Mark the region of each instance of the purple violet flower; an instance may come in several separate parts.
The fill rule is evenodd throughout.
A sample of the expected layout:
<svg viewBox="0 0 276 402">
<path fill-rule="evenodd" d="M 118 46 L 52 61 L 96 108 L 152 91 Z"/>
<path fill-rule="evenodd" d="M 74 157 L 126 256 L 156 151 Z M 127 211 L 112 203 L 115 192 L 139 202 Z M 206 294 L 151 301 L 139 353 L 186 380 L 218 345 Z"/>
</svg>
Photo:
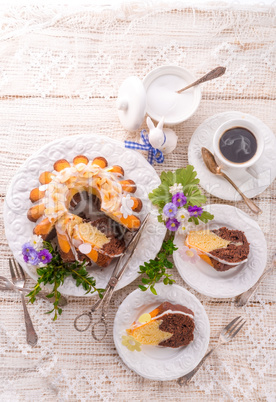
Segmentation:
<svg viewBox="0 0 276 402">
<path fill-rule="evenodd" d="M 183 194 L 185 193 L 179 192 L 174 195 L 173 195 L 172 199 L 172 203 L 178 207 L 180 207 L 184 206 L 187 202 L 187 197 Z"/>
<path fill-rule="evenodd" d="M 47 264 L 51 261 L 52 257 L 52 254 L 46 249 L 42 249 L 42 250 L 38 252 L 38 257 L 40 261 L 41 262 L 45 264 Z"/>
<path fill-rule="evenodd" d="M 166 226 L 168 230 L 173 231 L 177 231 L 178 227 L 180 226 L 180 222 L 177 219 L 173 218 L 172 219 L 168 219 L 166 223 Z"/>
<path fill-rule="evenodd" d="M 27 263 L 29 259 L 28 255 L 24 254 L 23 253 L 23 258 L 26 263 Z"/>
<path fill-rule="evenodd" d="M 177 209 L 176 205 L 171 202 L 169 203 L 168 203 L 164 206 L 163 211 L 163 212 L 167 217 L 172 218 L 176 215 L 177 211 Z"/>
<path fill-rule="evenodd" d="M 39 260 L 37 251 L 34 249 L 30 251 L 28 255 L 28 263 L 30 263 L 32 265 L 38 265 L 40 261 Z"/>
<path fill-rule="evenodd" d="M 26 242 L 28 243 L 23 244 L 22 248 L 22 252 L 23 256 L 29 256 L 30 253 L 34 251 L 35 251 L 34 247 L 31 246 L 30 242 Z"/>
<path fill-rule="evenodd" d="M 201 216 L 201 215 L 203 211 L 204 210 L 200 207 L 196 206 L 189 206 L 188 208 L 188 212 L 189 212 L 191 217 L 197 217 Z"/>
</svg>

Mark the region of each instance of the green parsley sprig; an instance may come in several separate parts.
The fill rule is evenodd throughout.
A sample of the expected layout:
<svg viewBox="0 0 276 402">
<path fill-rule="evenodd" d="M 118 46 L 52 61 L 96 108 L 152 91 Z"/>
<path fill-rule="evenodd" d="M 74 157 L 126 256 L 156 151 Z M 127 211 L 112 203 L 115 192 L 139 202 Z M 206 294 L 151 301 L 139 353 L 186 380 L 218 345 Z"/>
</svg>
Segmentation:
<svg viewBox="0 0 276 402">
<path fill-rule="evenodd" d="M 63 284 L 66 277 L 71 276 L 75 279 L 77 287 L 82 286 L 86 292 L 85 294 L 97 292 L 102 299 L 104 290 L 106 289 L 96 288 L 96 280 L 90 276 L 86 269 L 85 262 L 74 261 L 73 263 L 67 263 L 63 261 L 57 249 L 53 247 L 51 243 L 44 241 L 43 244 L 46 249 L 52 254 L 52 260 L 46 265 L 37 269 L 38 278 L 37 283 L 33 290 L 28 294 L 29 300 L 32 304 L 36 300 L 36 296 L 41 290 L 41 284 L 46 285 L 48 284 L 53 285 L 53 290 L 46 298 L 54 298 L 53 307 L 47 314 L 50 314 L 54 312 L 54 316 L 53 320 L 55 321 L 62 312 L 62 310 L 58 305 L 61 294 L 57 289 Z"/>
<path fill-rule="evenodd" d="M 161 249 L 154 260 L 151 258 L 149 262 L 145 262 L 144 265 L 140 265 L 140 269 L 138 273 L 146 275 L 141 280 L 143 284 L 138 286 L 142 291 L 146 291 L 149 288 L 154 295 L 157 295 L 156 288 L 155 290 L 154 285 L 162 279 L 165 285 L 172 284 L 175 282 L 171 277 L 172 275 L 167 273 L 166 269 L 173 269 L 173 263 L 168 260 L 168 258 L 177 248 L 173 242 L 173 238 L 163 242 Z"/>
</svg>

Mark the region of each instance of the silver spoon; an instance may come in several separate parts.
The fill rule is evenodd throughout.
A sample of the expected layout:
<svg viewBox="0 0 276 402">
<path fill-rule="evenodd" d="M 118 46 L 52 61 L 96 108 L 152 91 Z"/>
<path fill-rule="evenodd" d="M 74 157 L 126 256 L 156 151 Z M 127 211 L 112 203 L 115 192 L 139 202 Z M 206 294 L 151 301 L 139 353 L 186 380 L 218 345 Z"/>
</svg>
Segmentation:
<svg viewBox="0 0 276 402">
<path fill-rule="evenodd" d="M 220 168 L 215 160 L 214 156 L 207 148 L 203 147 L 202 146 L 201 150 L 204 163 L 211 173 L 222 176 L 223 177 L 232 185 L 241 196 L 248 207 L 256 214 L 260 214 L 263 212 L 262 211 L 252 200 L 245 196 L 245 195 L 237 186 L 225 173 L 221 171 L 221 168 Z"/>
<path fill-rule="evenodd" d="M 221 67 L 217 67 L 209 72 L 199 79 L 185 87 L 177 91 L 177 93 L 181 93 L 186 90 L 192 87 L 208 81 L 212 80 L 221 76 L 225 73 L 226 69 L 227 68 L 223 67 L 219 66 Z"/>
</svg>

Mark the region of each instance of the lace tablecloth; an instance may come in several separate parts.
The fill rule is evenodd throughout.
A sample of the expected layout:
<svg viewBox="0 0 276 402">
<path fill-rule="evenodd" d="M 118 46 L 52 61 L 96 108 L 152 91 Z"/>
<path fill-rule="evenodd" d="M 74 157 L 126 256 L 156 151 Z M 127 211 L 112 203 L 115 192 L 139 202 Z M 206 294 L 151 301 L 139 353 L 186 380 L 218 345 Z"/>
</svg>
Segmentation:
<svg viewBox="0 0 276 402">
<path fill-rule="evenodd" d="M 156 166 L 156 171 L 178 168 L 187 164 L 187 147 L 191 136 L 198 125 L 213 114 L 229 110 L 238 110 L 255 115 L 275 131 L 276 61 L 276 42 L 275 9 L 262 6 L 249 9 L 244 6 L 229 7 L 224 4 L 196 7 L 183 6 L 178 2 L 160 3 L 159 8 L 148 3 L 139 2 L 115 10 L 83 8 L 77 9 L 35 7 L 31 8 L 13 8 L 1 14 L 0 51 L 1 158 L 0 199 L 2 209 L 8 184 L 18 168 L 28 156 L 50 141 L 65 136 L 95 133 L 113 138 L 138 140 L 140 132 L 128 133 L 122 128 L 118 120 L 115 102 L 119 85 L 127 76 L 136 75 L 142 79 L 154 67 L 166 64 L 187 65 L 198 77 L 218 65 L 227 66 L 224 78 L 204 84 L 201 104 L 195 115 L 175 128 L 179 138 L 177 150 L 168 156 L 162 166 Z M 236 340 L 220 349 L 209 359 L 188 388 L 180 388 L 175 381 L 156 382 L 143 379 L 127 368 L 118 357 L 112 338 L 112 325 L 117 308 L 127 295 L 137 288 L 138 280 L 117 293 L 112 302 L 109 318 L 109 335 L 101 346 L 91 340 L 90 332 L 80 334 L 73 329 L 73 318 L 91 305 L 91 299 L 69 297 L 70 302 L 57 322 L 53 322 L 50 316 L 44 314 L 50 306 L 40 301 L 28 307 L 40 339 L 37 347 L 32 348 L 26 344 L 21 300 L 13 293 L 0 293 L 0 401 L 88 401 L 92 400 L 115 401 L 166 401 L 275 401 L 276 273 L 272 274 L 263 281 L 257 293 L 245 308 L 238 310 L 230 299 L 211 299 L 191 290 L 173 269 L 176 283 L 189 289 L 203 304 L 209 317 L 211 328 L 210 345 L 214 345 L 222 327 L 237 315 L 246 316 L 248 323 Z M 276 238 L 275 183 L 255 199 L 264 212 L 257 220 L 264 232 L 268 243 L 268 263 L 271 263 Z M 1 216 L 1 247 L 0 274 L 9 277 L 8 260 L 11 254 L 5 238 L 3 220 Z M 224 203 L 213 197 L 208 197 L 208 203 Z M 243 203 L 238 201 L 237 206 L 248 212 Z"/>
</svg>

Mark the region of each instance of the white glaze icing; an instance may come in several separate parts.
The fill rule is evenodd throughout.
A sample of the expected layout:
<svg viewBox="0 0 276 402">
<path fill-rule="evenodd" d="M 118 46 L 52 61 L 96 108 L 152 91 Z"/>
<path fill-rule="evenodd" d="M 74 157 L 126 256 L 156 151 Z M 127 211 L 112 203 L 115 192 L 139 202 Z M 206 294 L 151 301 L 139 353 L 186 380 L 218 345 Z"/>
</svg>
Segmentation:
<svg viewBox="0 0 276 402">
<path fill-rule="evenodd" d="M 90 162 L 86 165 L 82 163 L 66 168 L 59 172 L 53 172 L 53 176 L 52 181 L 48 184 L 43 186 L 43 191 L 45 191 L 45 195 L 42 201 L 45 205 L 46 208 L 44 214 L 51 221 L 55 221 L 68 212 L 68 207 L 70 190 L 74 189 L 79 191 L 92 190 L 92 188 L 100 194 L 101 200 L 101 208 L 103 212 L 110 213 L 116 213 L 119 219 L 122 215 L 119 211 L 122 204 L 123 191 L 115 173 L 110 172 L 110 168 L 100 168 Z M 128 215 L 132 214 L 132 210 L 130 210 Z"/>
<path fill-rule="evenodd" d="M 160 319 L 165 315 L 170 314 L 181 314 L 187 316 L 188 316 L 193 319 L 194 319 L 194 316 L 191 314 L 186 313 L 182 311 L 178 311 L 169 309 L 170 310 L 167 310 L 161 314 L 156 316 L 157 317 L 152 317 L 151 321 L 155 320 L 159 320 Z M 145 324 L 147 323 L 141 323 L 137 320 L 131 325 L 130 329 L 136 329 Z"/>
<path fill-rule="evenodd" d="M 45 208 L 43 217 L 47 217 L 50 222 L 54 223 L 57 231 L 60 235 L 65 235 L 70 245 L 75 258 L 78 259 L 76 248 L 81 251 L 80 247 L 86 243 L 80 234 L 78 228 L 80 222 L 76 221 L 76 216 L 69 212 L 68 208 L 73 195 L 79 192 L 86 191 L 94 193 L 101 198 L 101 211 L 108 215 L 112 215 L 119 219 L 123 216 L 125 219 L 134 213 L 131 208 L 134 204 L 128 193 L 124 191 L 118 179 L 118 174 L 111 171 L 112 167 L 100 168 L 91 161 L 87 164 L 81 163 L 65 168 L 59 172 L 55 171 L 52 174 L 52 179 L 50 183 L 39 187 L 39 191 L 45 191 L 44 198 L 38 202 L 45 204 Z M 87 247 L 84 247 L 84 254 L 89 254 Z M 93 245 L 96 250 L 102 252 L 102 250 Z M 72 238 L 73 232 L 75 236 Z M 107 242 L 110 240 L 106 238 Z"/>
</svg>

